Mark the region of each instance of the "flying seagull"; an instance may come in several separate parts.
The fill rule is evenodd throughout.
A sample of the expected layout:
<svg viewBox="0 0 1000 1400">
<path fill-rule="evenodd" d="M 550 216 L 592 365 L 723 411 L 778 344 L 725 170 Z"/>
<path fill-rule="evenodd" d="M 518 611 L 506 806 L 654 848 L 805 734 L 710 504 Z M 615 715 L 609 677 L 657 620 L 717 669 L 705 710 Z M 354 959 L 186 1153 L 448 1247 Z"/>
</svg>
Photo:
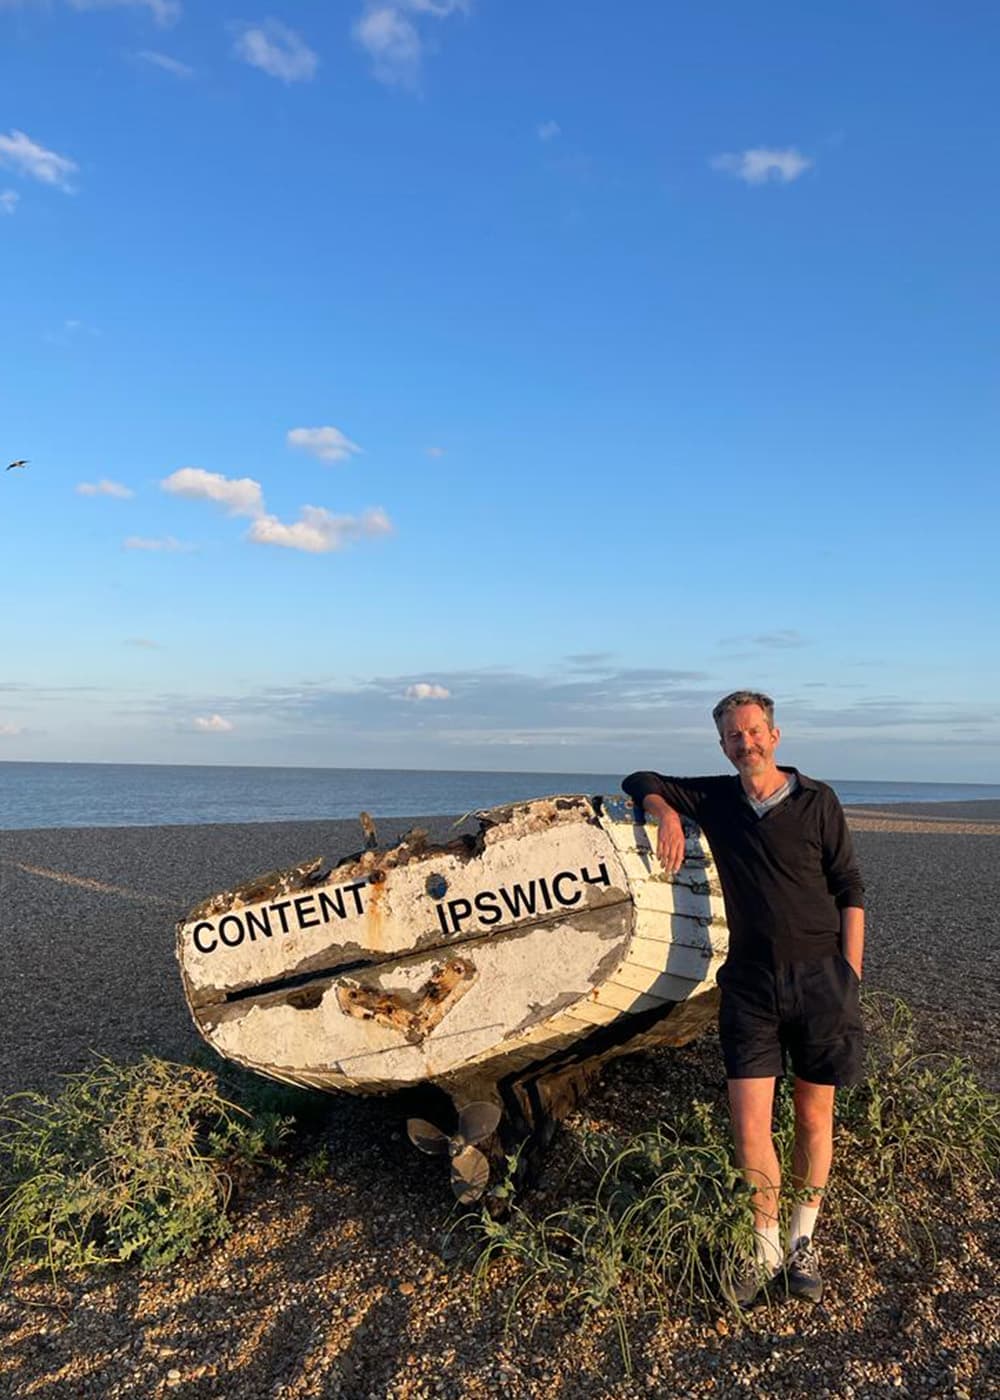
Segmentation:
<svg viewBox="0 0 1000 1400">
<path fill-rule="evenodd" d="M 7 466 L 6 470 L 26 467 L 30 459 L 19 459 L 12 462 Z"/>
</svg>

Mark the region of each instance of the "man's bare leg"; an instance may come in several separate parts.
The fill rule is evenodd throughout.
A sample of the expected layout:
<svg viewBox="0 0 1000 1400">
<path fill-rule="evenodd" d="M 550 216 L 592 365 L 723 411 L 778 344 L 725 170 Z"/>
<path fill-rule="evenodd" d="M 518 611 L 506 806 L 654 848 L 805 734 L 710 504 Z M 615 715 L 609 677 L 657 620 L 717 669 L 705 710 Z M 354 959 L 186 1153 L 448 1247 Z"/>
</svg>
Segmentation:
<svg viewBox="0 0 1000 1400">
<path fill-rule="evenodd" d="M 792 1177 L 797 1193 L 806 1192 L 796 1210 L 799 1221 L 806 1221 L 807 1228 L 793 1220 L 790 1234 L 793 1244 L 803 1233 L 811 1237 L 815 1216 L 822 1199 L 822 1192 L 828 1182 L 833 1154 L 833 1140 L 834 1086 L 815 1084 L 796 1078 L 794 1084 L 795 1135 L 793 1156 Z"/>
<path fill-rule="evenodd" d="M 831 1085 L 815 1084 L 796 1078 L 794 1084 L 795 1139 L 793 1157 L 793 1181 L 798 1190 L 810 1188 L 812 1194 L 804 1199 L 807 1205 L 818 1206 L 829 1177 L 833 1152 L 833 1119 L 835 1088 Z"/>
<path fill-rule="evenodd" d="M 778 1204 L 781 1180 L 780 1168 L 772 1137 L 772 1120 L 775 1078 L 731 1079 L 727 1081 L 737 1163 L 749 1185 L 754 1189 L 754 1226 L 759 1242 L 758 1256 L 767 1266 L 776 1267 L 782 1258 L 778 1241 Z"/>
<path fill-rule="evenodd" d="M 793 1206 L 789 1235 L 787 1263 L 787 1287 L 792 1295 L 818 1302 L 822 1296 L 823 1284 L 818 1255 L 811 1242 L 824 1189 L 829 1178 L 833 1148 L 833 1111 L 835 1090 L 833 1086 L 816 1084 L 796 1078 L 794 1086 L 795 1132 L 792 1175 L 795 1187 L 801 1197 Z"/>
</svg>

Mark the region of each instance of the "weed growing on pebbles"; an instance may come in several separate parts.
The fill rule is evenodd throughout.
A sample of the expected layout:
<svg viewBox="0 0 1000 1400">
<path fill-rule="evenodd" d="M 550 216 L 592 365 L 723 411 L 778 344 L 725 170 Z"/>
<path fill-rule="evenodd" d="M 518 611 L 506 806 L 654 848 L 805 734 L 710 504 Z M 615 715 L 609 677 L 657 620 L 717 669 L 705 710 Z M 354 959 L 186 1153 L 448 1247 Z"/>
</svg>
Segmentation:
<svg viewBox="0 0 1000 1400">
<path fill-rule="evenodd" d="M 255 1115 L 221 1095 L 216 1077 L 208 1070 L 148 1057 L 126 1066 L 101 1058 L 87 1071 L 67 1077 L 64 1089 L 53 1098 L 29 1091 L 0 1101 L 0 1280 L 18 1263 L 44 1258 L 53 1274 L 135 1260 L 145 1269 L 165 1265 L 189 1253 L 195 1246 L 224 1236 L 231 1226 L 227 1212 L 235 1173 L 278 1162 L 275 1155 L 288 1132 L 290 1120 L 270 1111 Z"/>
<path fill-rule="evenodd" d="M 649 1305 L 666 1317 L 715 1312 L 738 1260 L 753 1246 L 752 1195 L 733 1164 L 728 1117 L 721 1102 L 672 1100 L 669 1084 L 664 1089 L 661 1125 L 629 1138 L 578 1128 L 578 1150 L 567 1201 L 544 1215 L 530 1201 L 510 1204 L 507 1186 L 500 1219 L 495 1206 L 464 1216 L 452 1234 L 472 1256 L 474 1276 L 481 1293 L 497 1265 L 515 1266 L 509 1318 L 526 1306 L 535 1317 L 559 1307 L 571 1312 L 607 1306 L 615 1316 L 623 1357 L 628 1366 L 628 1316 Z M 869 1075 L 863 1083 L 839 1094 L 835 1171 L 823 1209 L 823 1233 L 853 1243 L 889 1232 L 917 1256 L 934 1242 L 909 1207 L 913 1186 L 930 1181 L 990 1181 L 1000 1165 L 1000 1098 L 981 1087 L 967 1061 L 915 1052 L 912 1014 L 902 1001 L 876 995 L 863 999 L 869 1035 Z M 783 1080 L 776 1095 L 775 1134 L 784 1182 L 790 1181 L 794 1120 L 790 1083 Z M 786 1224 L 796 1193 L 786 1185 L 781 1200 Z"/>
</svg>

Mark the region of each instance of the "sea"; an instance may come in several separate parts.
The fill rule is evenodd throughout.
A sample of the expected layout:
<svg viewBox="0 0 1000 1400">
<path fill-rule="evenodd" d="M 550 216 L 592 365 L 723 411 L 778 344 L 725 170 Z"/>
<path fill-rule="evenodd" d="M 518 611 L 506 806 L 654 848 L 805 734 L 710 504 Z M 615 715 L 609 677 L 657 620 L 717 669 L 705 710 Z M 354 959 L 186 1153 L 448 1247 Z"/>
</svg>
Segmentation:
<svg viewBox="0 0 1000 1400">
<path fill-rule="evenodd" d="M 0 830 L 75 827 L 145 826 L 353 819 L 363 810 L 377 817 L 460 815 L 512 801 L 559 793 L 618 793 L 620 774 L 323 768 L 0 762 Z M 1000 784 L 855 781 L 826 778 L 845 805 L 1000 800 Z"/>
</svg>

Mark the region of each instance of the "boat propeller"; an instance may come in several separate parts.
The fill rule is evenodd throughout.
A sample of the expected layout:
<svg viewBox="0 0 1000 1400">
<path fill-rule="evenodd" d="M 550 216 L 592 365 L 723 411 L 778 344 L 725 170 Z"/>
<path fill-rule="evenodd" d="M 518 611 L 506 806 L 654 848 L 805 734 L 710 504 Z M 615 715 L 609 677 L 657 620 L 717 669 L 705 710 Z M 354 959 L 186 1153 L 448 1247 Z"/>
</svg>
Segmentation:
<svg viewBox="0 0 1000 1400">
<path fill-rule="evenodd" d="M 475 1102 L 464 1107 L 459 1111 L 457 1131 L 451 1136 L 424 1119 L 414 1118 L 407 1120 L 407 1132 L 411 1141 L 420 1151 L 432 1155 L 449 1155 L 451 1159 L 451 1185 L 457 1200 L 464 1204 L 473 1202 L 481 1197 L 489 1181 L 489 1163 L 486 1155 L 474 1145 L 492 1135 L 501 1120 L 501 1109 L 489 1102 Z"/>
</svg>

